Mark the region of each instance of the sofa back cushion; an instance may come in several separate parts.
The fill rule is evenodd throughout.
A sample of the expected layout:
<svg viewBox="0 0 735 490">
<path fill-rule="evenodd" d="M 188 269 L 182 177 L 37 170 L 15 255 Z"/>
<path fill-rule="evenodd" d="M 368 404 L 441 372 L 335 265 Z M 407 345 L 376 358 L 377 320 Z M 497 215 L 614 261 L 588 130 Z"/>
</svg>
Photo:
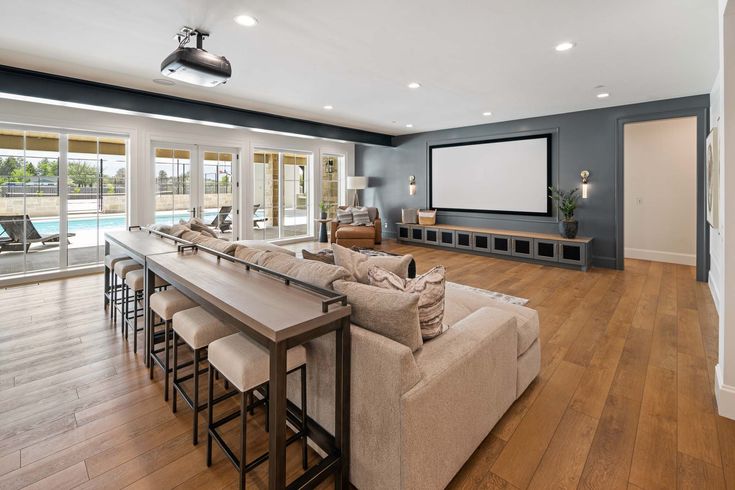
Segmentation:
<svg viewBox="0 0 735 490">
<path fill-rule="evenodd" d="M 218 238 L 218 236 L 214 229 L 210 228 L 204 221 L 199 218 L 190 218 L 189 225 L 193 231 L 197 231 L 212 238 Z"/>
<path fill-rule="evenodd" d="M 242 245 L 236 245 L 236 249 L 234 255 L 237 258 L 253 264 L 258 264 L 261 259 L 266 255 L 273 252 L 256 249 Z"/>
<path fill-rule="evenodd" d="M 368 256 L 341 246 L 335 243 L 332 247 L 334 254 L 335 264 L 348 270 L 357 281 L 369 285 L 368 269 L 373 266 L 377 266 L 389 271 L 403 278 L 408 277 L 408 269 L 410 264 L 413 259 L 412 255 L 396 256 Z"/>
<path fill-rule="evenodd" d="M 228 255 L 233 255 L 237 247 L 234 243 L 224 240 L 218 239 L 201 233 L 192 239 L 193 243 L 203 246 Z"/>
<path fill-rule="evenodd" d="M 333 286 L 336 291 L 347 296 L 347 301 L 352 306 L 351 322 L 407 346 L 413 353 L 423 345 L 420 327 L 418 305 L 420 295 L 380 288 L 355 282 L 340 280 L 334 282 Z"/>
<path fill-rule="evenodd" d="M 345 269 L 341 267 L 320 262 L 298 259 L 289 255 L 274 253 L 269 253 L 260 259 L 259 264 L 269 269 L 322 288 L 332 288 L 335 281 L 340 280 L 352 280 L 351 274 Z"/>
<path fill-rule="evenodd" d="M 382 288 L 419 294 L 420 299 L 418 304 L 420 325 L 423 340 L 428 340 L 438 336 L 445 330 L 443 322 L 445 297 L 445 267 L 440 265 L 413 279 L 405 279 L 374 265 L 369 270 L 369 277 L 370 285 Z"/>
<path fill-rule="evenodd" d="M 183 231 L 183 232 L 179 237 L 183 240 L 187 241 L 192 242 L 202 234 L 198 232 L 188 229 Z"/>
<path fill-rule="evenodd" d="M 172 226 L 171 225 L 170 229 L 168 233 L 173 236 L 178 237 L 180 238 L 185 232 L 189 232 L 192 230 L 191 229 L 188 225 L 184 224 L 176 224 Z"/>
</svg>

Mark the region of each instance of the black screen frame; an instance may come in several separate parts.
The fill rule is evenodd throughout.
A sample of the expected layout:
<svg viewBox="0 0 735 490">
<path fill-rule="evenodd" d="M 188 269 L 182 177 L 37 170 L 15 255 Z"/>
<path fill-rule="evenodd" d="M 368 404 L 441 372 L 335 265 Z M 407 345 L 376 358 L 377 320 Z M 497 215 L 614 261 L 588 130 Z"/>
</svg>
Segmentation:
<svg viewBox="0 0 735 490">
<path fill-rule="evenodd" d="M 429 178 L 429 208 L 444 211 L 491 214 L 526 216 L 553 217 L 553 212 L 552 201 L 551 197 L 547 195 L 547 207 L 545 212 L 512 211 L 506 210 L 494 210 L 459 208 L 446 208 L 442 207 L 434 208 L 433 203 L 433 149 L 438 148 L 456 147 L 513 141 L 539 139 L 546 139 L 547 147 L 547 189 L 552 186 L 552 147 L 553 133 L 540 134 L 486 139 L 461 142 L 430 145 L 428 155 L 429 160 L 428 164 Z"/>
</svg>

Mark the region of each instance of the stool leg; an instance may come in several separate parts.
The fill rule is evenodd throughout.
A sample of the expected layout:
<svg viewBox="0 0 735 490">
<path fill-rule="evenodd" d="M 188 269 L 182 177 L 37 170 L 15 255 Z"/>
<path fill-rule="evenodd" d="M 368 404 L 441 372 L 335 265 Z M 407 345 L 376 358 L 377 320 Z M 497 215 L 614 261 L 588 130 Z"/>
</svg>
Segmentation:
<svg viewBox="0 0 735 490">
<path fill-rule="evenodd" d="M 164 401 L 168 402 L 169 396 L 169 361 L 170 351 L 169 334 L 169 330 L 171 323 L 170 319 L 164 322 L 164 348 L 165 352 L 164 365 Z"/>
<path fill-rule="evenodd" d="M 172 333 L 173 345 L 173 368 L 172 381 L 173 385 L 172 402 L 172 412 L 175 413 L 177 412 L 177 389 L 176 389 L 178 373 L 178 350 L 177 333 L 174 329 Z"/>
<path fill-rule="evenodd" d="M 117 320 L 117 307 L 118 295 L 117 278 L 117 274 L 113 274 L 113 281 L 114 287 L 113 285 L 114 300 L 112 304 L 113 308 L 111 310 L 111 318 L 115 324 Z"/>
<path fill-rule="evenodd" d="M 207 406 L 207 440 L 206 463 L 209 468 L 212 462 L 212 437 L 210 432 L 213 424 L 213 400 L 214 378 L 214 373 L 213 375 L 214 368 L 210 362 L 208 372 L 208 383 Z"/>
<path fill-rule="evenodd" d="M 198 426 L 199 404 L 199 369 L 201 349 L 194 349 L 194 364 L 193 366 L 194 370 L 193 374 L 194 378 L 193 407 L 193 445 L 198 445 Z M 176 349 L 175 345 L 174 349 Z"/>
<path fill-rule="evenodd" d="M 247 401 L 248 396 L 243 392 L 241 395 L 241 402 L 240 421 L 241 429 L 240 452 L 240 489 L 244 490 L 245 486 L 246 473 L 245 469 L 246 465 L 246 436 L 247 432 L 246 428 L 247 422 Z M 252 397 L 252 392 L 247 393 Z"/>
<path fill-rule="evenodd" d="M 123 293 L 122 318 L 121 334 L 126 340 L 128 337 L 128 326 L 129 304 L 129 289 L 127 286 L 124 277 L 122 283 Z"/>
<path fill-rule="evenodd" d="M 301 384 L 301 417 L 302 449 L 302 466 L 305 471 L 308 467 L 307 462 L 307 402 L 306 369 L 306 365 L 304 365 L 300 368 Z"/>
<path fill-rule="evenodd" d="M 138 291 L 134 292 L 134 317 L 133 321 L 134 343 L 134 353 L 137 354 L 137 346 L 138 336 L 137 334 L 138 330 L 137 326 L 138 310 L 139 310 L 138 305 L 138 300 L 139 294 Z"/>
<path fill-rule="evenodd" d="M 266 384 L 265 389 L 265 402 L 264 406 L 265 410 L 265 431 L 269 433 L 269 384 Z"/>
</svg>

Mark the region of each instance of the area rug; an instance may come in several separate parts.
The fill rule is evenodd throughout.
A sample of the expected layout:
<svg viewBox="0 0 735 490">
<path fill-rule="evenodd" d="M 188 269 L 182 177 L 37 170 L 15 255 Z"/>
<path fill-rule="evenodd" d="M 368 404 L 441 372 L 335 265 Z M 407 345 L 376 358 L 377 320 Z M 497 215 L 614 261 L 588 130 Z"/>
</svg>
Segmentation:
<svg viewBox="0 0 735 490">
<path fill-rule="evenodd" d="M 474 292 L 488 297 L 500 302 L 523 306 L 525 305 L 530 301 L 527 299 L 492 291 L 451 282 L 446 282 L 446 288 L 459 289 Z"/>
</svg>

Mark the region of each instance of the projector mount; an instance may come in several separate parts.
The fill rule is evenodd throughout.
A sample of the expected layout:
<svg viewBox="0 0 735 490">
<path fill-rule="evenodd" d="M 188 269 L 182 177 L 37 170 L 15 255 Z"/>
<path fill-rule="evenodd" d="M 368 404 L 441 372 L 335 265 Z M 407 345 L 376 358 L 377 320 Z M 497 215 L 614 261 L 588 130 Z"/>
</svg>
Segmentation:
<svg viewBox="0 0 735 490">
<path fill-rule="evenodd" d="M 203 49 L 203 38 L 209 37 L 209 33 L 204 32 L 197 29 L 186 26 L 182 26 L 179 31 L 174 37 L 178 42 L 180 48 L 185 47 L 190 41 L 192 36 L 196 36 L 196 47 L 199 49 Z"/>
</svg>

